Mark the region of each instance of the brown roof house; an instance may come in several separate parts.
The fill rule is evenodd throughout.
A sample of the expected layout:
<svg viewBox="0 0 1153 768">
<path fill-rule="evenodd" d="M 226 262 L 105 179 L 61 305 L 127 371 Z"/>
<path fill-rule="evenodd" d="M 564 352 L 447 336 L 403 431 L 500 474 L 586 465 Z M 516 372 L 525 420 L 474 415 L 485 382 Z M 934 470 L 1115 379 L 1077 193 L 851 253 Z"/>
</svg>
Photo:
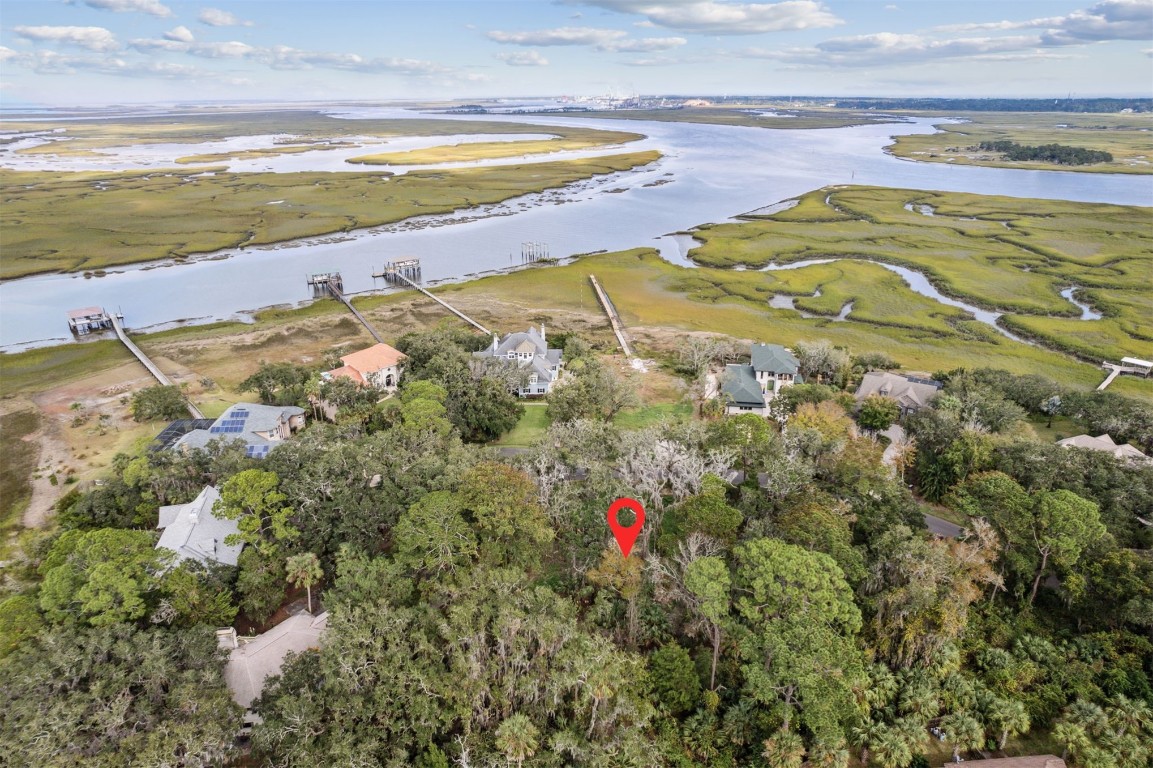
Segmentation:
<svg viewBox="0 0 1153 768">
<path fill-rule="evenodd" d="M 921 409 L 929 404 L 943 386 L 941 382 L 933 380 L 901 375 L 888 372 L 868 372 L 864 377 L 855 395 L 856 400 L 861 401 L 872 395 L 877 395 L 892 398 L 898 402 L 903 416 Z"/>
<path fill-rule="evenodd" d="M 401 374 L 400 365 L 406 356 L 387 344 L 379 343 L 371 347 L 341 357 L 342 366 L 322 374 L 323 378 L 345 377 L 360 385 L 388 391 L 396 389 Z"/>
<path fill-rule="evenodd" d="M 1056 444 L 1065 447 L 1078 448 L 1110 453 L 1116 458 L 1143 463 L 1153 461 L 1138 449 L 1128 444 L 1118 445 L 1107 433 L 1096 437 L 1085 434 L 1059 440 Z"/>
</svg>

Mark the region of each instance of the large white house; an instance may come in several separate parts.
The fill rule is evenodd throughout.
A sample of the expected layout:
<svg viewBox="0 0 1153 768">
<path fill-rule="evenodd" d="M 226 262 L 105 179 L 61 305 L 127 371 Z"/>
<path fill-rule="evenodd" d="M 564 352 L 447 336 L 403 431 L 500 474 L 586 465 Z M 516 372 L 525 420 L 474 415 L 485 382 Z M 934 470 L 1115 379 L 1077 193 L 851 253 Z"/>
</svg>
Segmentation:
<svg viewBox="0 0 1153 768">
<path fill-rule="evenodd" d="M 520 396 L 545 396 L 559 377 L 563 366 L 562 349 L 548 349 L 544 325 L 538 331 L 530 327 L 526 332 L 514 333 L 499 338 L 494 334 L 492 344 L 485 350 L 473 354 L 478 358 L 493 358 L 527 369 L 527 382 L 517 390 Z"/>
</svg>

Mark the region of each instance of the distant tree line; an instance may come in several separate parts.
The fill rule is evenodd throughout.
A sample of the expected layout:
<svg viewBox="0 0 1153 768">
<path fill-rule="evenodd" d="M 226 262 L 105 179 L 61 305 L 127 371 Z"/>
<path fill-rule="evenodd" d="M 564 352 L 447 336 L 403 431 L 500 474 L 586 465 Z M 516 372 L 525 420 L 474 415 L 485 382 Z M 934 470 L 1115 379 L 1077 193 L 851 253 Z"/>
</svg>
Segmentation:
<svg viewBox="0 0 1153 768">
<path fill-rule="evenodd" d="M 1013 161 L 1039 161 L 1067 165 L 1084 165 L 1113 161 L 1113 156 L 1109 152 L 1062 145 L 1055 143 L 1035 146 L 1023 145 L 1007 140 L 981 142 L 978 146 L 981 150 L 1003 153 L 1005 159 Z"/>
<path fill-rule="evenodd" d="M 997 98 L 975 99 L 914 98 L 876 99 L 837 99 L 835 105 L 840 108 L 899 110 L 956 110 L 990 112 L 1060 112 L 1083 113 L 1116 113 L 1129 108 L 1137 113 L 1153 111 L 1153 99 L 1143 98 L 1127 99 L 1105 98 L 1079 99 L 1003 99 Z"/>
</svg>

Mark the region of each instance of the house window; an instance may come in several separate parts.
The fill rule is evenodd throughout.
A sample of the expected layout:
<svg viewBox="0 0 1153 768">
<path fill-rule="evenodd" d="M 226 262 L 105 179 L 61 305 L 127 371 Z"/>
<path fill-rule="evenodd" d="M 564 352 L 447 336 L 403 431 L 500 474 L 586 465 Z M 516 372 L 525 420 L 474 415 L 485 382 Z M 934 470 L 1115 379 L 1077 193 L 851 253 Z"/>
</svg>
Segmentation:
<svg viewBox="0 0 1153 768">
<path fill-rule="evenodd" d="M 537 394 L 544 394 L 546 390 L 545 389 L 544 387 L 538 387 L 536 390 Z"/>
</svg>

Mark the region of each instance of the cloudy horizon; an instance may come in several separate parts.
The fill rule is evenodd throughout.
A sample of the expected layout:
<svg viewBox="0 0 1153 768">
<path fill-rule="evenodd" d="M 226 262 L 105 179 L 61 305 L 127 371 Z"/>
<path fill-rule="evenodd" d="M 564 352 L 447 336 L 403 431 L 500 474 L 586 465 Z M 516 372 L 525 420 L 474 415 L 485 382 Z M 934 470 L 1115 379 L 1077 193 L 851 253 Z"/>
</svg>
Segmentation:
<svg viewBox="0 0 1153 768">
<path fill-rule="evenodd" d="M 721 0 L 557 0 L 550 2 L 339 0 L 324 2 L 248 0 L 207 4 L 156 0 L 6 0 L 0 35 L 0 103 L 56 105 L 241 100 L 278 101 L 425 99 L 662 94 L 937 97 L 1150 97 L 1153 62 L 1153 0 L 951 2 L 942 0 L 733 2 Z"/>
</svg>

